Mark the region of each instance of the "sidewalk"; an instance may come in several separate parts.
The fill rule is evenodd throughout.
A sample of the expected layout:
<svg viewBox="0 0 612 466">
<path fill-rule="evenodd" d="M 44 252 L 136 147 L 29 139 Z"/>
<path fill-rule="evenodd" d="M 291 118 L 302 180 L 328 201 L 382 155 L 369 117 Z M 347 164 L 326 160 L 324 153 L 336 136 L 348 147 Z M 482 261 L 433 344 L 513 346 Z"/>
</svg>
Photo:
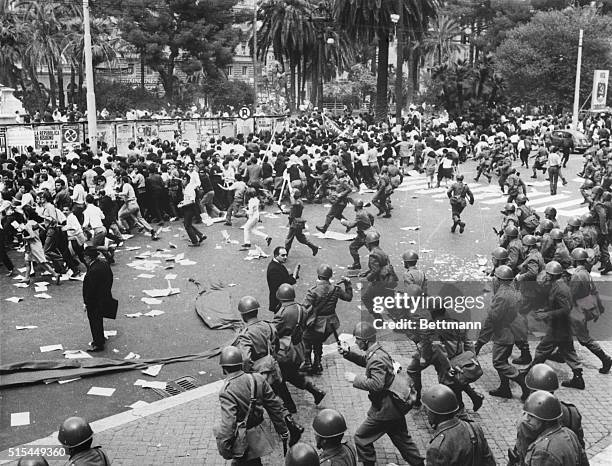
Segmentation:
<svg viewBox="0 0 612 466">
<path fill-rule="evenodd" d="M 115 465 L 151 465 L 168 464 L 191 465 L 228 465 L 218 454 L 212 429 L 219 417 L 217 393 L 221 385 L 220 381 L 182 394 L 153 403 L 146 407 L 126 412 L 92 423 L 96 444 L 101 444 Z M 584 364 L 587 389 L 583 391 L 561 388 L 557 394 L 563 401 L 574 403 L 581 410 L 587 452 L 593 466 L 612 465 L 612 391 L 610 387 L 612 375 L 601 375 L 597 371 L 601 363 L 589 352 L 578 346 L 579 355 Z M 325 375 L 316 378 L 316 383 L 326 389 L 327 395 L 319 407 L 332 407 L 341 411 L 347 420 L 349 439 L 364 418 L 369 405 L 366 392 L 354 390 L 344 378 L 345 371 L 361 373 L 362 369 L 344 360 L 335 353 L 335 346 L 330 345 L 326 350 L 327 355 L 324 359 Z M 522 405 L 519 400 L 520 390 L 514 385 L 515 400 L 501 400 L 487 396 L 482 408 L 472 417 L 481 424 L 498 464 L 505 464 L 507 457 L 506 450 L 514 444 L 516 433 L 515 426 L 522 412 Z M 315 445 L 311 424 L 318 409 L 312 403 L 309 393 L 292 391 L 299 410 L 297 418 L 306 428 L 302 441 Z M 423 407 L 408 413 L 409 429 L 423 455 L 432 433 Z M 474 386 L 483 393 L 497 386 L 498 378 L 492 366 L 489 345 L 483 349 L 480 359 L 485 374 Z M 378 464 L 405 464 L 386 436 L 377 443 Z M 411 355 L 414 346 L 408 342 L 381 342 L 399 362 Z M 277 445 L 276 453 L 264 459 L 264 464 L 283 465 L 281 445 L 267 419 L 266 424 Z M 424 388 L 437 381 L 433 368 L 428 368 L 423 374 Z M 552 363 L 563 381 L 571 377 L 568 366 Z M 32 443 L 48 445 L 57 443 L 55 434 Z M 608 352 L 612 352 L 612 343 L 605 341 L 602 345 Z M 466 395 L 467 408 L 472 407 Z M 49 464 L 65 464 L 50 461 Z"/>
</svg>

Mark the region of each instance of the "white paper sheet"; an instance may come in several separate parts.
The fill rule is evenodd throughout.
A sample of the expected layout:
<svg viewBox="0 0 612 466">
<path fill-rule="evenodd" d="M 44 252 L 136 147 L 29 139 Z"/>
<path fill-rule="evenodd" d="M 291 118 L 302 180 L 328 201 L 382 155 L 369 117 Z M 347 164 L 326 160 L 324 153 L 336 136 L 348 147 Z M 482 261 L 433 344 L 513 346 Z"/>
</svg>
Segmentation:
<svg viewBox="0 0 612 466">
<path fill-rule="evenodd" d="M 11 413 L 11 427 L 22 426 L 30 425 L 30 412 L 21 412 L 17 413 Z"/>
<path fill-rule="evenodd" d="M 112 396 L 116 390 L 115 388 L 95 387 L 94 385 L 87 393 L 87 395 L 103 396 L 108 397 Z"/>
<path fill-rule="evenodd" d="M 160 372 L 163 366 L 163 364 L 157 364 L 159 365 L 155 365 L 151 366 L 144 370 L 141 370 L 142 373 L 149 376 L 156 377 Z"/>
<path fill-rule="evenodd" d="M 131 313 L 125 314 L 126 317 L 131 318 L 137 318 L 143 315 L 141 312 L 136 312 L 138 313 Z"/>
<path fill-rule="evenodd" d="M 139 278 L 150 279 L 155 277 L 155 275 L 149 274 L 140 274 L 136 277 Z"/>
<path fill-rule="evenodd" d="M 25 298 L 19 297 L 9 297 L 4 300 L 14 303 L 18 303 L 24 299 Z"/>
<path fill-rule="evenodd" d="M 141 315 L 144 315 L 142 316 L 154 317 L 162 315 L 166 312 L 158 310 L 152 310 L 148 312 Z"/>
<path fill-rule="evenodd" d="M 92 358 L 92 356 L 88 353 L 84 351 L 80 350 L 68 350 L 63 353 L 65 358 L 68 359 L 81 359 Z"/>
<path fill-rule="evenodd" d="M 41 346 L 40 348 L 40 352 L 44 353 L 46 352 L 59 351 L 57 350 L 61 351 L 63 350 L 63 346 L 60 344 L 54 344 L 56 345 L 51 345 Z"/>
<path fill-rule="evenodd" d="M 117 330 L 106 330 L 108 331 L 104 331 L 104 337 L 107 338 L 115 336 L 117 336 Z"/>
<path fill-rule="evenodd" d="M 140 386 L 144 388 L 149 388 L 166 389 L 167 382 L 148 381 L 140 379 L 139 379 L 133 384 L 136 386 Z"/>
<path fill-rule="evenodd" d="M 34 329 L 38 328 L 38 326 L 30 325 L 21 326 L 17 325 L 16 328 L 18 330 L 25 330 Z"/>
<path fill-rule="evenodd" d="M 144 407 L 149 406 L 149 403 L 141 400 L 139 400 L 134 403 L 130 405 L 126 406 L 132 409 L 136 409 Z"/>
<path fill-rule="evenodd" d="M 163 303 L 162 300 L 155 298 L 154 298 L 145 297 L 141 298 L 141 301 L 149 305 L 158 305 Z"/>
<path fill-rule="evenodd" d="M 42 293 L 34 295 L 36 298 L 43 299 L 51 299 L 52 297 L 46 293 Z"/>
</svg>

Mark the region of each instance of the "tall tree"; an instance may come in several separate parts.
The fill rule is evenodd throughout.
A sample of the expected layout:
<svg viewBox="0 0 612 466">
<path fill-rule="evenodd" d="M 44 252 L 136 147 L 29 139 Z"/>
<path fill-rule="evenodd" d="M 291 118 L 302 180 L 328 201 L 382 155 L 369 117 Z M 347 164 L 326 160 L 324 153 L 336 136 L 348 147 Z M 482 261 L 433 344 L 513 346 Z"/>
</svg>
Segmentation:
<svg viewBox="0 0 612 466">
<path fill-rule="evenodd" d="M 399 3 L 404 10 L 402 15 L 405 29 L 410 34 L 410 30 L 423 30 L 426 26 L 428 19 L 435 17 L 438 6 L 438 0 L 336 0 L 334 7 L 334 16 L 336 21 L 347 33 L 350 38 L 366 43 L 376 42 L 378 47 L 377 86 L 375 111 L 376 119 L 381 122 L 387 118 L 388 108 L 388 70 L 389 44 L 394 26 L 391 20 L 391 14 L 399 14 Z"/>
</svg>

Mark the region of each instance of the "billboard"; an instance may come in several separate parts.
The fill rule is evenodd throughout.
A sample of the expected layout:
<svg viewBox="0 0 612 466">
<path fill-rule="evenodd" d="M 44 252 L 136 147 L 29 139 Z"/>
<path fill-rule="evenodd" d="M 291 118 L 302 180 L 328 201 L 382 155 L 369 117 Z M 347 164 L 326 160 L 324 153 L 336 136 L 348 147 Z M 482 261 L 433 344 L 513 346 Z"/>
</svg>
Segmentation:
<svg viewBox="0 0 612 466">
<path fill-rule="evenodd" d="M 607 95 L 609 74 L 609 70 L 595 70 L 594 73 L 593 87 L 591 101 L 591 110 L 601 110 L 606 108 Z"/>
</svg>

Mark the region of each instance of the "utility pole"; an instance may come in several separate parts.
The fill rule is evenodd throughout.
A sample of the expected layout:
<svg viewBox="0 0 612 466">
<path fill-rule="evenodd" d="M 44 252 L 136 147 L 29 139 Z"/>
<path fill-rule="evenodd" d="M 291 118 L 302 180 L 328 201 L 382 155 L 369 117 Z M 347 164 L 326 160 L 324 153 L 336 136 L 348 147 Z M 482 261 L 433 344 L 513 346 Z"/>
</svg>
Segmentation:
<svg viewBox="0 0 612 466">
<path fill-rule="evenodd" d="M 574 100 L 572 120 L 572 129 L 577 130 L 578 126 L 579 102 L 580 83 L 581 73 L 582 52 L 583 40 L 583 31 L 584 30 L 580 29 L 579 38 L 579 43 L 577 59 L 576 79 L 575 84 Z"/>
<path fill-rule="evenodd" d="M 87 100 L 87 109 L 88 131 L 91 151 L 96 155 L 98 150 L 97 143 L 97 132 L 96 107 L 93 70 L 92 57 L 92 49 L 90 23 L 89 0 L 83 0 L 84 41 L 84 50 L 86 74 Z"/>
<path fill-rule="evenodd" d="M 396 124 L 401 126 L 402 122 L 403 94 L 403 72 L 404 56 L 403 52 L 404 44 L 404 30 L 403 17 L 404 15 L 403 0 L 398 0 L 398 13 L 399 17 L 398 19 L 396 36 L 397 44 L 396 80 L 395 84 L 396 106 Z"/>
<path fill-rule="evenodd" d="M 254 0 L 253 17 L 253 49 L 252 53 L 253 67 L 253 79 L 254 97 L 254 101 L 253 116 L 257 112 L 258 96 L 257 71 L 257 0 Z"/>
</svg>

